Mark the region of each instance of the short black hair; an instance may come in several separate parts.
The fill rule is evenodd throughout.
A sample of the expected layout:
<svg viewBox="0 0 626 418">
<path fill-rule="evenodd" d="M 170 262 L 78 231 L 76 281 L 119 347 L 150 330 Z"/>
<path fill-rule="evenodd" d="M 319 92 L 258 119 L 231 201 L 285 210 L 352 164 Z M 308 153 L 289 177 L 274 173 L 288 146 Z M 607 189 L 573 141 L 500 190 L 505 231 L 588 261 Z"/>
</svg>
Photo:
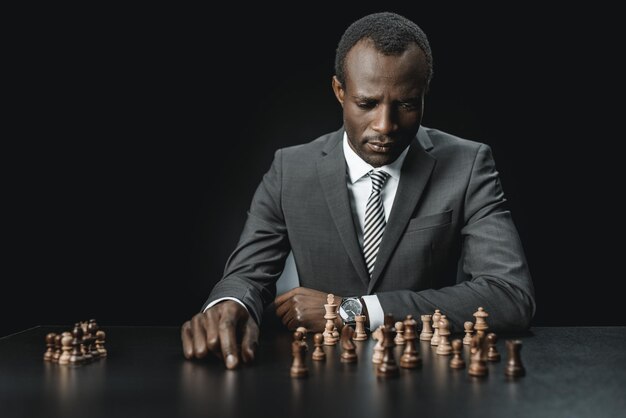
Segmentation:
<svg viewBox="0 0 626 418">
<path fill-rule="evenodd" d="M 378 50 L 384 54 L 390 55 L 399 54 L 405 51 L 411 43 L 416 43 L 425 55 L 427 65 L 426 86 L 428 86 L 433 74 L 433 61 L 430 46 L 426 35 L 420 27 L 410 20 L 395 13 L 387 12 L 381 12 L 365 16 L 352 23 L 346 30 L 340 40 L 336 51 L 335 64 L 335 74 L 340 83 L 345 86 L 345 60 L 348 53 L 357 42 L 364 38 L 370 38 Z"/>
</svg>

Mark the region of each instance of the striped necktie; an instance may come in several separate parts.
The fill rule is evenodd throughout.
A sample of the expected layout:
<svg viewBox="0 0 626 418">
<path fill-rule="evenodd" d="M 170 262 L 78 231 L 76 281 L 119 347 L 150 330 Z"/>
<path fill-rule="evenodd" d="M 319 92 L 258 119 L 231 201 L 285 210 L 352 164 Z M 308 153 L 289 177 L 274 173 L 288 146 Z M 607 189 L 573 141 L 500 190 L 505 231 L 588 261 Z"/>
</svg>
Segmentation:
<svg viewBox="0 0 626 418">
<path fill-rule="evenodd" d="M 381 191 L 385 182 L 390 175 L 384 171 L 380 171 L 370 170 L 369 174 L 372 184 L 372 192 L 367 202 L 365 216 L 363 250 L 366 264 L 370 277 L 372 276 L 378 250 L 383 234 L 386 223 L 383 204 L 381 196 Z"/>
</svg>

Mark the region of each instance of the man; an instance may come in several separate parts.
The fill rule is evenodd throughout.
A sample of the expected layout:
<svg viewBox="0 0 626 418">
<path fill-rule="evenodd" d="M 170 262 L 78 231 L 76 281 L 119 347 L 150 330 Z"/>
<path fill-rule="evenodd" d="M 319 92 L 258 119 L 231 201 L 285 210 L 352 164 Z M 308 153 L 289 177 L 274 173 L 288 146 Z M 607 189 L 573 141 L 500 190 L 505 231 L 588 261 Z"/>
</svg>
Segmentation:
<svg viewBox="0 0 626 418">
<path fill-rule="evenodd" d="M 240 240 L 228 261 L 221 281 L 216 284 L 201 312 L 183 325 L 181 332 L 185 358 L 201 358 L 211 352 L 222 358 L 229 369 L 254 359 L 262 312 L 273 302 L 283 323 L 292 330 L 301 325 L 315 332 L 324 330 L 324 305 L 329 292 L 350 305 L 343 310 L 367 313 L 371 330 L 381 323 L 385 312 L 396 316 L 429 314 L 439 308 L 458 331 L 481 305 L 489 314 L 490 330 L 527 328 L 534 313 L 534 291 L 523 250 L 504 197 L 489 147 L 421 126 L 425 97 L 433 73 L 431 49 L 425 34 L 415 23 L 393 13 L 376 13 L 354 22 L 346 31 L 338 44 L 332 88 L 343 109 L 344 127 L 306 144 L 278 150 L 271 167 L 256 190 Z M 289 252 L 293 252 L 301 286 L 275 298 L 275 286 Z"/>
</svg>

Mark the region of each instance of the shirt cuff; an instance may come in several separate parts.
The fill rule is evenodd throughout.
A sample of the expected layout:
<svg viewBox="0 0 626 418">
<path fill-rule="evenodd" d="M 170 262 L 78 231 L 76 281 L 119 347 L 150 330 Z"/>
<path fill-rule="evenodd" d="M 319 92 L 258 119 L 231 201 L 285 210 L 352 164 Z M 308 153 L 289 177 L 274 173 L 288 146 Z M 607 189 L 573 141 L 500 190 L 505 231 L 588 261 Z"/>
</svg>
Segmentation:
<svg viewBox="0 0 626 418">
<path fill-rule="evenodd" d="M 372 331 L 376 330 L 378 327 L 384 324 L 384 313 L 382 307 L 378 298 L 376 295 L 367 295 L 362 297 L 363 301 L 366 305 L 367 311 L 369 318 L 369 329 Z"/>
<path fill-rule="evenodd" d="M 242 306 L 249 312 L 248 309 L 244 303 L 238 299 L 233 297 L 222 297 L 213 301 L 207 305 L 203 312 L 204 312 L 218 303 L 226 300 L 230 300 L 234 301 L 238 303 Z"/>
</svg>

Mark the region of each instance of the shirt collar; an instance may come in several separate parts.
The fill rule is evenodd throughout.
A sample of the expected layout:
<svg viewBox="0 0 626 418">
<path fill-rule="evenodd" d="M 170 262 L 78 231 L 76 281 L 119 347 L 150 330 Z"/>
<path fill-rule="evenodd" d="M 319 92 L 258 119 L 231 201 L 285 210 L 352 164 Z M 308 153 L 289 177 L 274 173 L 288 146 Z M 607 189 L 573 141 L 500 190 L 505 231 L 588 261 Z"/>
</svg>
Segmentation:
<svg viewBox="0 0 626 418">
<path fill-rule="evenodd" d="M 360 179 L 375 168 L 359 157 L 349 145 L 347 134 L 344 130 L 343 141 L 343 150 L 347 165 L 347 169 L 351 184 L 354 183 Z M 377 170 L 383 170 L 399 181 L 402 166 L 409 149 L 410 144 L 393 163 L 377 168 Z"/>
</svg>

